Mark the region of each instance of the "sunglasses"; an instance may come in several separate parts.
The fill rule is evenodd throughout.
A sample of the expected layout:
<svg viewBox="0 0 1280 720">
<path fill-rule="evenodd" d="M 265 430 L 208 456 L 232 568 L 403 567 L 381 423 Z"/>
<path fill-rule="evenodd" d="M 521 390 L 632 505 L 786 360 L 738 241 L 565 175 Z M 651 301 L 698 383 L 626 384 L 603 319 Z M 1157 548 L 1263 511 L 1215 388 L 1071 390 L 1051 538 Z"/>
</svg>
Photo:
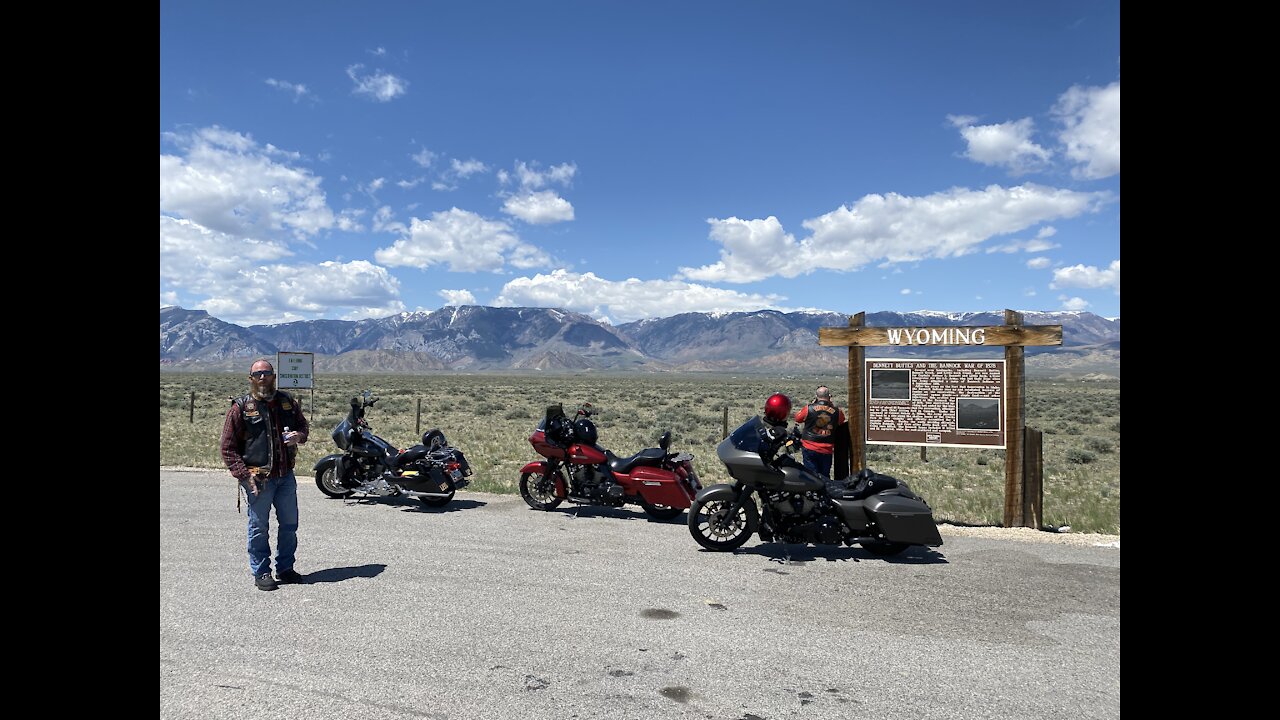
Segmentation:
<svg viewBox="0 0 1280 720">
<path fill-rule="evenodd" d="M 251 376 L 257 378 L 262 379 L 260 378 L 270 377 L 275 375 L 274 371 L 270 370 L 260 370 L 258 371 L 254 371 L 250 373 Z"/>
</svg>

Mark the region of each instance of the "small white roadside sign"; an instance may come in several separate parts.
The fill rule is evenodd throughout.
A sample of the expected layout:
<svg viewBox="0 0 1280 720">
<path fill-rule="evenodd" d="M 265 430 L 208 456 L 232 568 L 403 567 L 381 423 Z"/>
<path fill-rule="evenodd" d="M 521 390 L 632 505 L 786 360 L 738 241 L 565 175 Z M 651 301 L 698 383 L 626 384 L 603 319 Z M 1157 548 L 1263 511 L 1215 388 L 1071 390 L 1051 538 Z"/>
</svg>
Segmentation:
<svg viewBox="0 0 1280 720">
<path fill-rule="evenodd" d="M 309 352 L 277 352 L 277 387 L 281 389 L 313 388 L 313 376 L 314 354 Z"/>
</svg>

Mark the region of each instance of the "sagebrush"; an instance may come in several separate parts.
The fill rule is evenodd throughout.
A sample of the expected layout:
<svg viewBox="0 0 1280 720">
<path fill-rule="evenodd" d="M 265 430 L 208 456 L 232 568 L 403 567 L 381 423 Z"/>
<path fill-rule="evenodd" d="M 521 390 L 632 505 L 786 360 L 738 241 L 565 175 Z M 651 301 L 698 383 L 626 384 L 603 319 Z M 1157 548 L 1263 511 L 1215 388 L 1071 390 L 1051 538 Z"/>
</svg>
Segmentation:
<svg viewBox="0 0 1280 720">
<path fill-rule="evenodd" d="M 312 426 L 311 441 L 299 451 L 298 473 L 309 476 L 314 462 L 336 450 L 328 434 L 346 412 L 349 398 L 367 388 L 381 399 L 367 416 L 375 432 L 402 448 L 418 442 L 420 433 L 437 426 L 466 454 L 476 472 L 470 489 L 498 493 L 516 493 L 520 467 L 537 457 L 526 440 L 549 404 L 561 402 L 569 413 L 583 401 L 594 404 L 601 445 L 622 455 L 655 445 L 663 430 L 672 430 L 674 448 L 692 452 L 704 485 L 729 480 L 713 449 L 723 437 L 725 407 L 730 431 L 759 411 L 764 399 L 773 392 L 786 392 L 799 405 L 811 400 L 817 384 L 828 384 L 842 409 L 848 392 L 845 377 L 793 377 L 778 379 L 724 375 L 609 375 L 582 373 L 574 375 L 499 375 L 477 374 L 319 376 L 316 391 L 296 391 Z M 1093 382 L 1028 380 L 1026 389 L 1027 425 L 1044 430 L 1044 524 L 1055 526 L 1069 525 L 1077 532 L 1120 533 L 1120 381 Z M 929 447 L 922 461 L 920 447 L 868 445 L 868 464 L 874 469 L 903 479 L 933 507 L 936 521 L 998 526 L 1003 518 L 1004 454 L 1001 450 Z M 160 374 L 160 465 L 223 468 L 217 444 L 229 398 L 248 391 L 244 373 L 205 374 L 165 373 Z M 191 393 L 195 393 L 194 423 L 191 419 Z M 415 427 L 419 401 L 421 405 L 420 429 Z"/>
</svg>

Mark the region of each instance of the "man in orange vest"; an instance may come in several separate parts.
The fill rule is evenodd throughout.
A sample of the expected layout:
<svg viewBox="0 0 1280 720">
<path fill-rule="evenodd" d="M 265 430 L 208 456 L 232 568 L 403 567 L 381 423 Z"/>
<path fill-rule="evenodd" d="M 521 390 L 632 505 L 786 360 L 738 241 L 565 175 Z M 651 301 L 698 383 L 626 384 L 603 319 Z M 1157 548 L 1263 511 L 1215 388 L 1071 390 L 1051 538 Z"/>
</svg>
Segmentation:
<svg viewBox="0 0 1280 720">
<path fill-rule="evenodd" d="M 845 416 L 832 402 L 830 389 L 826 386 L 818 386 L 814 401 L 795 414 L 795 422 L 803 424 L 802 443 L 803 465 L 816 473 L 830 479 L 834 448 L 833 432 L 836 426 L 845 423 Z"/>
</svg>

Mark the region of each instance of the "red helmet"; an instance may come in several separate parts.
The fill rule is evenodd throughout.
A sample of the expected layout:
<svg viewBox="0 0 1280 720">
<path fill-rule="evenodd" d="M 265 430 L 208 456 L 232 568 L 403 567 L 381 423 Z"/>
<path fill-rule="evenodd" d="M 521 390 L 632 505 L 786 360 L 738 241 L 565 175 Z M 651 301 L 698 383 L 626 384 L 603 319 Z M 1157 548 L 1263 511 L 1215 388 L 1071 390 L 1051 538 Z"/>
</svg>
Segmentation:
<svg viewBox="0 0 1280 720">
<path fill-rule="evenodd" d="M 783 425 L 787 423 L 789 419 L 792 405 L 791 400 L 785 394 L 779 393 L 775 393 L 766 400 L 764 407 L 764 416 L 767 422 L 776 425 Z"/>
</svg>

